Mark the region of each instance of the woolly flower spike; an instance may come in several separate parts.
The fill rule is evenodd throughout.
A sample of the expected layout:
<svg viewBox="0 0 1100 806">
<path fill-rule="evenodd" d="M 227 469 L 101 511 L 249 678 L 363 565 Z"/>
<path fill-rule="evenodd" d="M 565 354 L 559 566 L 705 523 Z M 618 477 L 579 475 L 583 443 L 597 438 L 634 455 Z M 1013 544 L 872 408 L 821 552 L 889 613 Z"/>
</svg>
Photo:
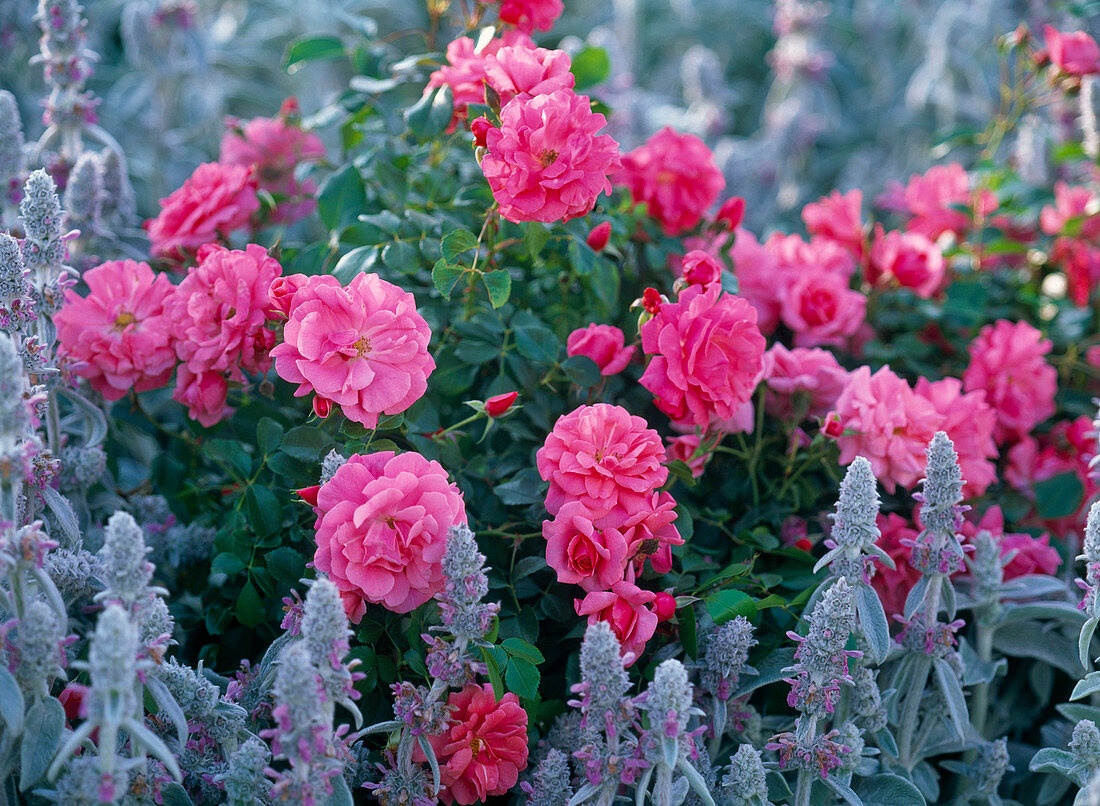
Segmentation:
<svg viewBox="0 0 1100 806">
<path fill-rule="evenodd" d="M 727 771 L 721 782 L 724 806 L 771 806 L 767 794 L 766 776 L 761 757 L 761 753 L 749 744 L 742 744 L 731 758 Z"/>
<path fill-rule="evenodd" d="M 571 785 L 571 774 L 568 756 L 560 750 L 552 748 L 539 764 L 532 777 L 532 781 L 521 783 L 521 789 L 528 795 L 525 806 L 561 806 L 569 801 L 573 793 Z"/>
<path fill-rule="evenodd" d="M 848 658 L 861 656 L 861 652 L 845 650 L 848 638 L 855 626 L 854 591 L 844 578 L 839 578 L 825 593 L 815 606 L 809 618 L 809 629 L 805 638 L 789 631 L 787 636 L 799 644 L 794 656 L 797 664 L 784 671 L 794 671 L 795 677 L 786 680 L 792 687 L 787 699 L 789 705 L 808 716 L 820 718 L 833 713 L 842 683 L 850 685 L 852 680 L 848 672 Z"/>
<path fill-rule="evenodd" d="M 105 199 L 102 165 L 96 152 L 86 152 L 81 155 L 69 176 L 64 195 L 64 203 L 68 225 L 83 230 L 82 235 L 86 238 L 94 233 L 99 226 Z"/>
<path fill-rule="evenodd" d="M 147 599 L 150 594 L 149 584 L 155 567 L 146 558 L 147 550 L 143 531 L 130 514 L 117 511 L 109 520 L 105 531 L 104 544 L 98 554 L 102 567 L 101 576 L 107 588 L 95 597 L 97 601 L 104 600 L 123 604 L 131 613 L 135 611 L 135 605 Z"/>
<path fill-rule="evenodd" d="M 137 669 L 138 638 L 136 628 L 123 608 L 112 602 L 99 616 L 89 652 L 88 666 L 92 684 L 87 700 L 89 721 L 102 726 L 117 726 L 124 720 L 134 715 L 140 706 L 134 685 Z"/>
<path fill-rule="evenodd" d="M 921 521 L 926 528 L 933 531 L 953 531 L 959 529 L 957 504 L 961 501 L 963 481 L 953 443 L 943 431 L 937 431 L 927 449 L 927 461 L 926 476 L 923 482 L 923 505 L 921 509 Z"/>
<path fill-rule="evenodd" d="M 1080 636 L 1079 647 L 1082 664 L 1088 666 L 1088 650 L 1100 616 L 1100 502 L 1094 502 L 1091 507 L 1088 514 L 1083 543 L 1082 552 L 1076 559 L 1082 561 L 1086 564 L 1085 580 L 1077 579 L 1077 585 L 1085 591 L 1084 597 L 1078 608 L 1088 617 Z"/>
<path fill-rule="evenodd" d="M 886 726 L 887 722 L 887 715 L 881 699 L 881 694 L 877 680 L 878 672 L 862 664 L 856 664 L 852 672 L 852 708 L 857 724 L 869 733 L 874 733 Z"/>
<path fill-rule="evenodd" d="M 55 269 L 59 271 L 67 255 L 62 229 L 63 214 L 55 182 L 44 170 L 38 169 L 31 174 L 24 187 L 24 196 L 20 203 L 20 219 L 24 228 L 25 238 L 22 249 L 24 261 L 29 270 Z"/>
<path fill-rule="evenodd" d="M 870 462 L 862 456 L 857 456 L 849 466 L 841 485 L 835 514 L 829 515 L 833 521 L 833 529 L 825 544 L 830 550 L 815 564 L 814 572 L 829 564 L 833 573 L 852 584 L 860 582 L 869 585 L 874 569 L 873 561 L 876 557 L 889 568 L 894 569 L 894 563 L 887 553 L 876 545 L 880 532 L 876 524 L 880 504 L 875 477 Z"/>
<path fill-rule="evenodd" d="M 1089 777 L 1100 768 L 1100 731 L 1092 720 L 1082 719 L 1075 726 L 1068 746 L 1078 765 L 1089 770 Z"/>
<path fill-rule="evenodd" d="M 350 671 L 358 662 L 345 663 L 345 658 L 349 650 L 350 629 L 339 591 L 333 583 L 325 578 L 319 578 L 310 588 L 306 596 L 300 630 L 312 662 L 319 672 L 325 695 L 329 701 L 340 703 L 354 712 L 358 713 L 351 701 L 358 698 L 359 694 L 354 688 L 354 681 L 363 676 Z"/>
<path fill-rule="evenodd" d="M 572 690 L 582 695 L 580 705 L 586 723 L 600 729 L 604 723 L 606 713 L 618 713 L 624 696 L 630 688 L 629 677 L 625 669 L 620 645 L 611 628 L 605 621 L 592 623 L 587 627 L 580 654 L 580 667 L 582 682 L 574 686 Z"/>
<path fill-rule="evenodd" d="M 122 154 L 112 149 L 106 149 L 100 153 L 104 199 L 101 212 L 104 222 L 127 225 L 136 214 L 136 203 L 133 189 L 130 182 L 125 159 Z"/>
<path fill-rule="evenodd" d="M 348 461 L 346 457 L 333 448 L 324 458 L 321 465 L 321 474 L 319 483 L 324 484 L 330 481 L 340 467 Z"/>
<path fill-rule="evenodd" d="M 737 616 L 706 634 L 702 658 L 704 670 L 700 682 L 701 688 L 710 691 L 720 700 L 729 700 L 741 674 L 756 672 L 750 667 L 746 666 L 749 650 L 758 643 L 753 637 L 753 625 L 743 616 Z"/>
<path fill-rule="evenodd" d="M 482 639 L 491 629 L 493 617 L 499 609 L 499 605 L 481 603 L 488 592 L 488 581 L 484 565 L 485 557 L 479 552 L 475 536 L 465 524 L 458 524 L 449 530 L 445 554 L 442 563 L 443 574 L 446 580 L 444 590 L 436 596 L 440 603 L 444 627 L 456 638 L 474 641 Z"/>
<path fill-rule="evenodd" d="M 979 752 L 979 757 L 972 770 L 973 779 L 978 792 L 987 795 L 995 795 L 1005 773 L 1012 769 L 1007 748 L 1007 739 L 1003 737 L 995 741 L 989 742 L 982 746 Z"/>
<path fill-rule="evenodd" d="M 13 94 L 0 89 L 0 210 L 18 203 L 21 197 L 21 188 L 25 178 L 26 168 L 26 160 L 24 152 L 24 138 L 19 110 Z"/>
<path fill-rule="evenodd" d="M 62 624 L 56 613 L 48 603 L 40 599 L 32 602 L 15 628 L 15 636 L 11 643 L 14 650 L 12 659 L 15 663 L 14 674 L 19 685 L 25 694 L 36 699 L 48 696 L 53 679 L 65 677 L 63 669 L 67 661 L 64 647 L 74 639 L 65 640 L 62 633 Z"/>
<path fill-rule="evenodd" d="M 26 324 L 34 319 L 34 315 L 31 286 L 27 280 L 23 257 L 17 241 L 9 235 L 0 232 L 0 331 L 15 332 L 23 328 Z"/>
<path fill-rule="evenodd" d="M 675 739 L 685 732 L 690 717 L 694 710 L 692 706 L 693 688 L 688 679 L 687 670 L 679 660 L 669 659 L 660 664 L 646 694 L 645 708 L 650 712 L 651 728 L 662 736 Z M 668 765 L 673 766 L 675 759 Z"/>
<path fill-rule="evenodd" d="M 265 796 L 269 783 L 263 772 L 270 762 L 271 754 L 265 743 L 253 737 L 242 744 L 230 758 L 228 768 L 221 780 L 226 792 L 227 806 L 261 806 L 267 802 Z"/>
</svg>

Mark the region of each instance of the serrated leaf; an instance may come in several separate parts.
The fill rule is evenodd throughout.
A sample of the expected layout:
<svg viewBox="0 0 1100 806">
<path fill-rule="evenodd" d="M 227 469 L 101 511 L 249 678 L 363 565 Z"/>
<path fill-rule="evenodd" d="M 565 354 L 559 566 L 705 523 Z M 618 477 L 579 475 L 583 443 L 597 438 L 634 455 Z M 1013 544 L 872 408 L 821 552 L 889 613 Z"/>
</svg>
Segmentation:
<svg viewBox="0 0 1100 806">
<path fill-rule="evenodd" d="M 279 579 L 293 584 L 305 574 L 306 557 L 296 550 L 287 546 L 281 546 L 268 551 L 264 556 L 266 568 Z"/>
<path fill-rule="evenodd" d="M 891 641 L 888 624 L 884 608 L 877 593 L 869 584 L 857 584 L 856 589 L 856 607 L 861 629 L 868 642 L 869 647 L 877 666 L 885 661 L 890 649 Z"/>
<path fill-rule="evenodd" d="M 245 502 L 250 525 L 257 535 L 262 537 L 275 533 L 282 526 L 282 504 L 278 496 L 268 488 L 258 485 L 248 487 L 245 496 Z"/>
<path fill-rule="evenodd" d="M 750 618 L 756 615 L 756 607 L 754 602 L 748 594 L 735 589 L 728 589 L 719 591 L 705 600 L 707 610 L 716 624 L 721 625 L 739 615 Z"/>
<path fill-rule="evenodd" d="M 257 445 L 265 455 L 273 454 L 278 448 L 285 434 L 285 430 L 281 424 L 269 417 L 262 417 L 257 426 Z"/>
<path fill-rule="evenodd" d="M 483 647 L 481 649 L 481 654 L 487 668 L 487 673 L 497 701 L 499 702 L 506 692 L 499 665 L 492 651 L 496 647 Z"/>
<path fill-rule="evenodd" d="M 560 355 L 562 347 L 561 343 L 557 336 L 549 329 L 530 311 L 521 311 L 512 319 L 512 325 L 518 350 L 525 357 L 535 362 L 545 364 L 554 364 Z"/>
<path fill-rule="evenodd" d="M 434 266 L 432 272 L 432 279 L 436 288 L 445 299 L 449 301 L 456 285 L 465 273 L 467 269 L 449 262 L 442 258 Z"/>
<path fill-rule="evenodd" d="M 511 657 L 524 659 L 534 664 L 541 664 L 545 660 L 540 650 L 529 643 L 519 638 L 511 637 L 504 640 L 501 645 Z"/>
<path fill-rule="evenodd" d="M 566 375 L 573 383 L 582 388 L 592 387 L 600 383 L 603 379 L 599 366 L 589 356 L 577 355 L 566 358 L 561 362 L 561 366 Z"/>
<path fill-rule="evenodd" d="M 536 222 L 531 222 L 526 224 L 526 231 L 524 241 L 525 248 L 532 259 L 536 258 L 546 244 L 549 238 L 549 230 L 543 224 Z"/>
<path fill-rule="evenodd" d="M 488 291 L 491 303 L 494 309 L 499 309 L 509 300 L 511 289 L 511 275 L 505 268 L 482 273 L 481 277 Z"/>
<path fill-rule="evenodd" d="M 211 572 L 225 574 L 228 576 L 232 576 L 238 573 L 246 567 L 245 561 L 235 554 L 230 552 L 222 552 L 215 557 L 211 564 Z"/>
<path fill-rule="evenodd" d="M 317 464 L 319 473 L 319 465 L 325 453 L 334 444 L 332 438 L 318 427 L 303 425 L 291 429 L 284 437 L 280 446 L 280 451 L 298 460 Z"/>
<path fill-rule="evenodd" d="M 509 662 L 505 674 L 505 681 L 510 691 L 525 699 L 534 699 L 538 697 L 538 690 L 541 679 L 539 671 L 533 663 L 513 656 Z"/>
<path fill-rule="evenodd" d="M 20 768 L 19 791 L 25 792 L 42 779 L 60 746 L 65 724 L 65 712 L 60 702 L 54 698 L 49 697 L 38 700 L 26 715 L 27 722 L 35 728 L 23 736 L 20 751 Z"/>
<path fill-rule="evenodd" d="M 441 241 L 441 251 L 444 259 L 450 263 L 456 263 L 459 256 L 468 251 L 477 247 L 478 241 L 476 236 L 467 229 L 455 229 L 444 235 Z"/>
</svg>

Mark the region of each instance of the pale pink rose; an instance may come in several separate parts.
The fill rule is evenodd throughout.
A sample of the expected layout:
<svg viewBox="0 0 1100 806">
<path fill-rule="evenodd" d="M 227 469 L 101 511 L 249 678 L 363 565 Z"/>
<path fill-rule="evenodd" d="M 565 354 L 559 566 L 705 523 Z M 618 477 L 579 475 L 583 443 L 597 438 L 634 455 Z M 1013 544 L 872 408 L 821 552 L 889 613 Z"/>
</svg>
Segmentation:
<svg viewBox="0 0 1100 806">
<path fill-rule="evenodd" d="M 1071 186 L 1063 181 L 1056 181 L 1054 187 L 1055 205 L 1044 205 L 1040 213 L 1040 227 L 1046 235 L 1079 234 L 1088 239 L 1095 240 L 1100 237 L 1100 201 L 1094 191 L 1084 186 Z M 1067 225 L 1074 220 L 1079 228 L 1079 232 L 1065 233 Z"/>
<path fill-rule="evenodd" d="M 378 603 L 396 613 L 410 612 L 442 590 L 445 582 L 442 566 L 449 528 L 467 522 L 463 499 L 457 487 L 449 482 L 443 466 L 414 452 L 397 453 L 386 451 L 353 456 L 318 490 L 314 564 L 338 586 L 349 618 L 357 624 L 365 614 L 367 602 Z"/>
<path fill-rule="evenodd" d="M 286 381 L 299 384 L 296 397 L 313 392 L 319 400 L 338 405 L 347 418 L 374 429 L 381 414 L 397 414 L 406 410 L 426 392 L 428 377 L 436 365 L 427 348 L 431 335 L 429 326 L 417 310 L 413 295 L 373 274 L 359 274 L 344 288 L 331 275 L 313 277 L 293 294 L 282 342 L 271 351 L 277 374 Z"/>
<path fill-rule="evenodd" d="M 881 562 L 875 564 L 875 573 L 872 579 L 872 585 L 881 600 L 888 618 L 904 614 L 904 605 L 909 592 L 913 586 L 921 577 L 921 573 L 910 565 L 912 551 L 909 544 L 919 538 L 919 531 L 911 526 L 908 520 L 894 513 L 877 515 L 876 522 L 881 537 L 875 542 L 894 562 L 896 568 L 890 569 Z"/>
<path fill-rule="evenodd" d="M 862 324 L 866 313 L 866 297 L 859 291 L 851 289 L 843 276 L 835 273 L 814 271 L 805 273 L 790 285 L 782 302 L 781 313 L 783 323 L 793 331 L 795 344 L 800 347 L 811 347 L 821 345 L 843 346 Z"/>
<path fill-rule="evenodd" d="M 966 498 L 981 496 L 997 477 L 995 464 L 998 454 L 993 435 L 997 414 L 986 402 L 984 391 L 978 390 L 963 394 L 961 381 L 955 378 L 947 377 L 932 383 L 923 377 L 917 381 L 914 392 L 931 402 L 943 419 L 939 428 L 949 436 L 954 444 L 965 485 L 963 491 Z"/>
<path fill-rule="evenodd" d="M 1051 60 L 1062 72 L 1072 75 L 1083 76 L 1100 72 L 1100 47 L 1092 37 L 1083 31 L 1078 31 L 1067 33 L 1061 32 L 1049 25 L 1045 25 L 1044 30 L 1046 49 Z"/>
<path fill-rule="evenodd" d="M 1000 553 L 1003 558 L 1014 552 L 1014 556 L 1004 568 L 1004 579 L 1008 580 L 1032 574 L 1055 575 L 1062 560 L 1057 550 L 1050 546 L 1050 535 L 1045 533 L 1038 537 L 1025 533 L 1005 533 L 1004 517 L 1000 505 L 992 505 L 978 522 L 968 519 L 963 522 L 961 532 L 971 543 L 980 531 L 990 532 L 999 542 Z"/>
<path fill-rule="evenodd" d="M 707 428 L 714 420 L 732 419 L 751 396 L 762 369 L 765 341 L 756 324 L 756 312 L 746 299 L 723 293 L 718 283 L 706 287 L 691 285 L 682 291 L 677 301 L 662 304 L 656 314 L 641 327 L 643 350 L 653 358 L 639 382 L 656 396 L 655 404 L 673 419 Z"/>
<path fill-rule="evenodd" d="M 739 283 L 739 295 L 746 299 L 757 312 L 759 329 L 766 334 L 772 333 L 779 324 L 782 301 L 786 290 L 797 275 L 796 271 L 778 261 L 748 230 L 739 227 L 735 232 L 735 240 L 728 250 L 734 267 L 734 271 Z"/>
<path fill-rule="evenodd" d="M 700 437 L 694 433 L 666 439 L 666 451 L 669 459 L 681 461 L 687 465 L 694 478 L 700 478 L 710 457 L 710 454 L 695 455 L 701 443 Z"/>
<path fill-rule="evenodd" d="M 820 236 L 814 236 L 808 242 L 796 234 L 773 233 L 764 244 L 764 249 L 773 256 L 779 265 L 788 270 L 787 274 L 793 277 L 800 276 L 808 272 L 815 273 L 831 273 L 848 280 L 854 275 L 857 265 L 852 253 L 836 241 Z"/>
<path fill-rule="evenodd" d="M 695 226 L 725 186 L 725 179 L 715 163 L 713 152 L 695 135 L 681 134 L 666 126 L 647 140 L 645 144 L 622 156 L 622 173 L 615 176 L 615 184 L 628 187 L 636 204 L 646 203 L 649 215 L 659 222 L 667 235 L 676 235 Z"/>
<path fill-rule="evenodd" d="M 554 516 L 570 501 L 583 501 L 594 517 L 602 517 L 616 510 L 628 514 L 645 505 L 648 495 L 665 482 L 669 471 L 663 466 L 666 456 L 659 435 L 640 417 L 632 415 L 622 407 L 601 403 L 591 406 L 582 406 L 559 418 L 535 457 L 541 478 L 550 482 L 546 500 L 546 509 Z"/>
<path fill-rule="evenodd" d="M 844 194 L 834 190 L 831 194 L 805 206 L 802 211 L 802 218 L 809 233 L 835 242 L 841 245 L 858 258 L 863 253 L 864 235 L 864 227 L 861 216 L 862 192 L 856 189 Z"/>
<path fill-rule="evenodd" d="M 654 592 L 641 589 L 631 581 L 625 580 L 615 583 L 611 591 L 591 591 L 582 599 L 575 600 L 574 604 L 577 615 L 588 616 L 589 625 L 601 621 L 607 622 L 620 642 L 627 665 L 631 665 L 644 650 L 646 644 L 656 630 L 658 618 L 652 607 L 656 597 Z"/>
<path fill-rule="evenodd" d="M 678 517 L 675 511 L 676 501 L 669 492 L 651 492 L 645 504 L 629 514 L 619 527 L 628 545 L 628 557 L 634 565 L 635 571 L 640 574 L 647 559 L 658 574 L 668 574 L 672 568 L 671 547 L 685 543 L 673 521 Z"/>
<path fill-rule="evenodd" d="M 703 250 L 691 250 L 681 259 L 678 274 L 689 284 L 705 286 L 720 280 L 722 268 L 720 263 L 712 256 Z"/>
<path fill-rule="evenodd" d="M 1067 296 L 1079 307 L 1088 307 L 1091 294 L 1100 282 L 1100 250 L 1084 240 L 1078 238 L 1060 237 L 1055 240 L 1049 253 L 1049 262 L 1062 269 L 1066 276 L 1067 286 Z"/>
<path fill-rule="evenodd" d="M 57 327 L 60 353 L 75 363 L 74 373 L 89 380 L 90 385 L 108 400 L 119 400 L 130 390 L 139 392 L 162 387 L 168 382 L 177 357 L 171 343 L 171 330 L 164 318 L 164 308 L 175 289 L 164 274 L 155 274 L 147 264 L 125 260 L 106 262 L 84 273 L 82 278 L 90 290 L 84 299 L 72 288 L 65 291 L 65 304 L 52 318 Z"/>
<path fill-rule="evenodd" d="M 917 296 L 927 299 L 935 295 L 944 283 L 946 266 L 942 252 L 935 243 L 920 233 L 895 231 L 884 232 L 880 224 L 875 231 L 875 238 L 872 248 L 868 278 L 871 282 L 882 283 L 895 282 L 902 287 L 913 290 Z"/>
<path fill-rule="evenodd" d="M 446 804 L 458 803 L 464 806 L 484 802 L 491 796 L 505 795 L 517 783 L 520 771 L 526 769 L 528 757 L 527 715 L 515 694 L 509 691 L 498 700 L 491 685 L 468 684 L 462 691 L 450 693 L 447 704 L 450 716 L 445 733 L 426 737 L 440 765 L 441 789 L 438 797 Z M 422 763 L 428 761 L 416 743 L 412 760 Z"/>
<path fill-rule="evenodd" d="M 487 78 L 486 69 L 487 59 L 503 47 L 512 46 L 534 49 L 535 45 L 527 35 L 515 30 L 503 32 L 502 37 L 489 39 L 479 50 L 474 40 L 468 37 L 461 37 L 451 41 L 446 48 L 447 64 L 431 73 L 425 92 L 429 92 L 436 87 L 447 86 L 451 88 L 453 107 L 453 116 L 447 132 L 454 131 L 458 124 L 466 119 L 468 104 L 480 105 L 485 103 L 484 85 Z"/>
<path fill-rule="evenodd" d="M 993 435 L 999 443 L 1025 437 L 1036 425 L 1055 413 L 1054 397 L 1057 387 L 1057 372 L 1044 358 L 1052 350 L 1052 343 L 1027 322 L 1013 322 L 998 320 L 995 324 L 984 326 L 969 348 L 970 363 L 963 376 L 966 391 L 985 390 L 987 402 L 997 411 L 997 424 Z"/>
<path fill-rule="evenodd" d="M 530 47 L 522 45 L 500 47 L 485 59 L 485 79 L 498 94 L 502 107 L 519 94 L 526 94 L 531 96 L 548 94 L 557 90 L 573 90 L 575 78 L 571 71 L 571 59 L 565 51 Z"/>
<path fill-rule="evenodd" d="M 589 99 L 566 89 L 543 95 L 516 97 L 501 109 L 501 127 L 489 129 L 486 135 L 486 153 L 481 161 L 481 167 L 503 216 L 514 223 L 567 221 L 591 211 L 600 195 L 612 191 L 608 176 L 620 168 L 618 145 L 611 136 L 595 134 L 607 123 L 602 114 L 592 112 Z"/>
<path fill-rule="evenodd" d="M 218 385 L 207 375 L 214 373 L 222 375 L 227 382 L 243 383 L 244 373 L 263 374 L 271 365 L 270 351 L 276 336 L 265 324 L 275 315 L 268 294 L 270 286 L 281 273 L 281 267 L 262 246 L 250 244 L 242 251 L 207 244 L 198 252 L 199 263 L 191 268 L 166 308 L 176 352 L 182 364 L 174 398 L 188 405 L 191 416 L 208 426 L 233 410 L 223 405 L 215 418 L 217 407 L 209 404 Z M 191 387 L 197 382 L 201 385 L 201 394 Z M 200 399 L 203 405 L 193 405 Z"/>
<path fill-rule="evenodd" d="M 260 204 L 257 194 L 257 180 L 250 168 L 213 162 L 200 165 L 182 187 L 160 201 L 161 211 L 155 219 L 148 220 L 145 225 L 151 244 L 151 255 L 181 262 L 193 256 L 201 245 L 226 241 L 232 232 L 246 227 L 252 215 L 259 210 Z"/>
<path fill-rule="evenodd" d="M 970 178 L 959 163 L 952 163 L 942 166 L 933 166 L 924 175 L 914 174 L 903 192 L 903 205 L 912 217 L 907 227 L 909 231 L 924 235 L 933 241 L 948 231 L 960 236 L 970 229 L 972 212 L 987 218 L 997 207 L 996 196 L 986 189 L 976 194 L 971 191 Z M 955 209 L 962 206 L 967 212 Z"/>
<path fill-rule="evenodd" d="M 943 418 L 929 401 L 915 393 L 908 384 L 885 366 L 872 375 L 869 367 L 863 366 L 850 373 L 848 383 L 837 402 L 836 410 L 845 431 L 837 440 L 841 465 L 849 465 L 858 455 L 869 459 L 876 476 L 889 493 L 893 493 L 898 485 L 910 489 L 924 474 L 926 449 L 933 435 L 941 426 Z"/>
<path fill-rule="evenodd" d="M 589 357 L 599 366 L 602 375 L 609 376 L 621 372 L 629 363 L 636 349 L 634 345 L 624 346 L 625 337 L 622 331 L 617 327 L 592 323 L 585 328 L 574 330 L 567 339 L 567 352 L 569 356 L 583 355 Z"/>
<path fill-rule="evenodd" d="M 189 369 L 186 364 L 180 364 L 178 368 L 173 399 L 187 407 L 189 417 L 208 428 L 225 419 L 235 410 L 227 405 L 228 383 L 223 373 L 214 371 L 203 371 L 196 374 Z"/>
<path fill-rule="evenodd" d="M 234 165 L 252 168 L 260 189 L 270 192 L 279 202 L 271 219 L 278 223 L 296 221 L 308 215 L 315 207 L 316 184 L 309 180 L 299 181 L 295 176 L 295 169 L 301 164 L 323 160 L 326 155 L 325 147 L 317 135 L 306 131 L 291 120 L 285 105 L 277 118 L 255 118 L 244 123 L 232 118 L 227 120 L 227 130 L 222 138 L 219 162 L 225 165 Z"/>
<path fill-rule="evenodd" d="M 499 19 L 506 24 L 514 26 L 519 30 L 527 34 L 531 34 L 536 30 L 549 31 L 564 10 L 563 0 L 500 0 Z"/>
<path fill-rule="evenodd" d="M 608 524 L 613 518 L 598 518 L 593 516 L 583 501 L 571 500 L 564 504 L 552 521 L 544 521 L 542 527 L 543 536 L 546 541 L 546 561 L 556 571 L 559 582 L 580 585 L 586 590 L 610 590 L 613 584 L 624 578 L 628 562 L 628 544 L 620 529 Z"/>
<path fill-rule="evenodd" d="M 818 348 L 794 348 L 790 350 L 778 342 L 766 352 L 764 358 L 764 377 L 768 390 L 764 406 L 769 415 L 784 420 L 815 418 L 823 418 L 833 409 L 847 382 L 848 373 L 839 363 L 831 352 Z"/>
</svg>

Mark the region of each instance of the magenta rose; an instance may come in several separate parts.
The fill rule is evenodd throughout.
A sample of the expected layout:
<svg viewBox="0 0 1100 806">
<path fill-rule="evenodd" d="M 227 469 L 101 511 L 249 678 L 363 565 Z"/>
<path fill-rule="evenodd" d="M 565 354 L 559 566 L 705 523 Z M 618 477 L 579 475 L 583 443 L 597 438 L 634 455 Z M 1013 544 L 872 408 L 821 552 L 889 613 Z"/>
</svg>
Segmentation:
<svg viewBox="0 0 1100 806">
<path fill-rule="evenodd" d="M 593 323 L 584 328 L 575 329 L 567 338 L 567 353 L 571 356 L 583 355 L 593 360 L 599 367 L 602 375 L 609 376 L 621 372 L 629 363 L 636 349 L 634 345 L 624 346 L 625 338 L 623 332 L 618 327 Z"/>
</svg>

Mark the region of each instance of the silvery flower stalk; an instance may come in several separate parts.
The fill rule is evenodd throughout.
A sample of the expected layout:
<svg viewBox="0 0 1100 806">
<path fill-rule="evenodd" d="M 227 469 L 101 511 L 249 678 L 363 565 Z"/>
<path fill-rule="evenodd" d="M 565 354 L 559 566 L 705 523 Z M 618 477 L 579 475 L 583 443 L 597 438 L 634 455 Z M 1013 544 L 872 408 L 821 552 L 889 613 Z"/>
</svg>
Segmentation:
<svg viewBox="0 0 1100 806">
<path fill-rule="evenodd" d="M 521 788 L 527 796 L 526 806 L 559 806 L 569 801 L 573 794 L 571 783 L 571 772 L 568 758 L 564 752 L 555 748 L 551 748 L 544 759 L 539 763 L 529 782 L 522 783 Z"/>
<path fill-rule="evenodd" d="M 269 766 L 271 754 L 266 744 L 254 737 L 244 742 L 230 758 L 227 771 L 222 775 L 221 782 L 225 790 L 227 806 L 264 806 L 267 802 L 266 795 L 270 784 L 263 771 Z"/>
<path fill-rule="evenodd" d="M 27 170 L 24 137 L 20 112 L 14 96 L 5 90 L 0 90 L 0 229 L 11 228 L 15 223 L 15 219 Z"/>
<path fill-rule="evenodd" d="M 742 744 L 731 758 L 725 775 L 720 783 L 720 806 L 773 806 L 768 798 L 766 775 L 760 752 L 749 744 Z"/>
<path fill-rule="evenodd" d="M 94 240 L 103 234 L 101 223 L 105 203 L 104 170 L 98 154 L 93 151 L 83 152 L 77 160 L 68 178 L 63 198 L 66 215 L 66 228 L 80 233 L 78 237 L 73 239 L 70 250 L 77 258 L 77 265 L 82 266 L 87 262 L 79 258 L 86 258 Z"/>
<path fill-rule="evenodd" d="M 364 675 L 353 671 L 360 662 L 356 659 L 349 662 L 346 657 L 350 647 L 349 638 L 350 630 L 346 613 L 337 588 L 329 579 L 320 578 L 310 587 L 305 600 L 301 625 L 302 639 L 319 674 L 326 698 L 327 715 L 331 724 L 334 714 L 333 705 L 340 704 L 353 714 L 357 726 L 361 726 L 362 716 L 354 702 L 359 696 L 353 684 Z"/>
<path fill-rule="evenodd" d="M 1082 665 L 1088 668 L 1090 663 L 1089 648 L 1100 619 L 1100 501 L 1092 504 L 1087 517 L 1082 552 L 1076 559 L 1085 563 L 1086 571 L 1084 580 L 1077 579 L 1077 585 L 1084 590 L 1084 596 L 1078 607 L 1085 615 L 1087 620 L 1082 627 L 1079 643 L 1079 652 Z"/>
<path fill-rule="evenodd" d="M 813 781 L 816 777 L 827 782 L 830 774 L 841 762 L 841 756 L 852 750 L 836 741 L 837 730 L 826 732 L 820 729 L 833 714 L 843 686 L 852 685 L 847 665 L 850 658 L 859 657 L 861 653 L 844 648 L 855 625 L 855 605 L 853 591 L 844 578 L 838 578 L 815 605 L 809 619 L 809 626 L 805 638 L 791 631 L 788 636 L 799 644 L 794 657 L 797 664 L 784 670 L 794 675 L 786 680 L 792 687 L 787 699 L 788 704 L 799 711 L 794 732 L 783 733 L 773 737 L 766 749 L 779 751 L 780 767 L 797 767 L 797 783 L 793 806 L 809 806 Z"/>
<path fill-rule="evenodd" d="M 82 130 L 96 121 L 95 108 L 99 102 L 91 93 L 84 90 L 85 83 L 92 73 L 92 61 L 97 57 L 87 49 L 86 21 L 82 15 L 83 7 L 73 0 L 40 0 L 36 20 L 42 33 L 40 41 L 40 53 L 31 61 L 43 64 L 44 79 L 51 92 L 46 100 L 43 121 L 47 128 L 37 146 L 38 154 L 56 138 L 60 140 L 60 153 L 63 160 L 71 167 L 82 153 Z"/>
<path fill-rule="evenodd" d="M 753 625 L 743 616 L 737 616 L 703 635 L 698 692 L 706 698 L 707 706 L 704 710 L 710 729 L 710 755 L 715 758 L 728 726 L 728 703 L 737 687 L 741 674 L 754 675 L 758 672 L 747 664 L 749 651 L 757 643 L 753 636 Z"/>
</svg>

